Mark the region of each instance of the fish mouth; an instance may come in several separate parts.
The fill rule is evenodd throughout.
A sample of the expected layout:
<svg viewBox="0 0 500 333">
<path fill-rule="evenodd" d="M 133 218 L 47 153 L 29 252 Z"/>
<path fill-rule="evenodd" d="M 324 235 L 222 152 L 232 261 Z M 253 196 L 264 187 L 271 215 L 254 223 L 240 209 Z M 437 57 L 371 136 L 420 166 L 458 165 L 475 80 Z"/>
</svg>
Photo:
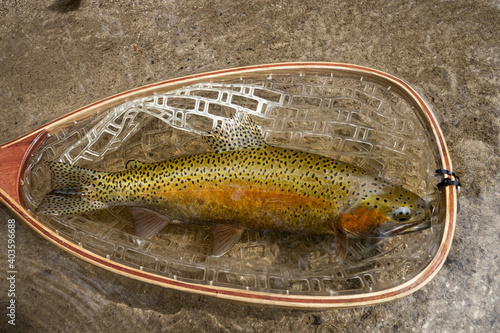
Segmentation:
<svg viewBox="0 0 500 333">
<path fill-rule="evenodd" d="M 406 234 L 427 229 L 431 227 L 431 219 L 420 219 L 420 220 L 403 223 L 399 222 L 394 222 L 384 223 L 384 225 L 380 226 L 377 232 L 377 237 L 389 237 L 393 236 Z"/>
</svg>

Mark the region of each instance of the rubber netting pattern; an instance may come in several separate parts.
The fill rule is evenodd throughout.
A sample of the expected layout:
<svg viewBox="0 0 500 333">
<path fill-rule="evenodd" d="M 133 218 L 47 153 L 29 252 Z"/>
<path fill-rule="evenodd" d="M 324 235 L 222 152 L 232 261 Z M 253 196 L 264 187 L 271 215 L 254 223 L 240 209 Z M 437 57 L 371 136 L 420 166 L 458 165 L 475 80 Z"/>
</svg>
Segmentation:
<svg viewBox="0 0 500 333">
<path fill-rule="evenodd" d="M 23 184 L 23 194 L 30 208 L 36 207 L 50 187 L 50 176 L 43 160 L 58 160 L 99 170 L 114 171 L 123 170 L 127 161 L 134 159 L 149 162 L 209 151 L 201 137 L 219 123 L 242 109 L 260 126 L 267 144 L 304 150 L 344 160 L 400 184 L 429 200 L 436 194 L 431 173 L 436 167 L 431 142 L 414 106 L 387 86 L 365 80 L 360 76 L 338 76 L 332 74 L 303 74 L 263 76 L 259 78 L 197 84 L 169 92 L 130 101 L 63 129 L 53 135 L 31 159 Z M 67 240 L 111 260 L 163 276 L 190 282 L 268 292 L 324 296 L 371 292 L 392 287 L 416 275 L 430 260 L 438 247 L 440 229 L 437 224 L 430 230 L 384 240 L 350 241 L 350 255 L 342 265 L 336 262 L 333 237 L 246 232 L 240 242 L 225 256 L 216 259 L 210 256 L 211 233 L 208 227 L 170 225 L 159 235 L 149 240 L 134 237 L 132 223 L 126 209 L 114 208 L 84 215 L 40 218 Z"/>
</svg>

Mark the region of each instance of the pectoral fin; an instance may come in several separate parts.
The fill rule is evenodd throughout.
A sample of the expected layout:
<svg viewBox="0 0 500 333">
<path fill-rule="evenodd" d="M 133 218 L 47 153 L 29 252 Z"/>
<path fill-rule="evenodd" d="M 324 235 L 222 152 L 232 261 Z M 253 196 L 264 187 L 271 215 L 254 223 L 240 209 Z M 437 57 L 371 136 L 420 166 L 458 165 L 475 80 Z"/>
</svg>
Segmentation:
<svg viewBox="0 0 500 333">
<path fill-rule="evenodd" d="M 346 234 L 344 233 L 340 230 L 334 227 L 335 231 L 336 255 L 336 261 L 340 263 L 344 262 L 347 257 L 348 253 L 348 243 Z"/>
<path fill-rule="evenodd" d="M 136 236 L 147 239 L 151 238 L 163 229 L 170 221 L 167 217 L 156 212 L 145 208 L 139 207 L 130 207 L 129 210 L 135 222 L 134 227 L 135 228 L 134 232 Z"/>
<path fill-rule="evenodd" d="M 214 238 L 213 241 L 212 256 L 219 257 L 227 253 L 240 238 L 244 230 L 240 228 L 231 225 L 225 224 L 216 224 L 213 229 L 213 234 Z"/>
</svg>

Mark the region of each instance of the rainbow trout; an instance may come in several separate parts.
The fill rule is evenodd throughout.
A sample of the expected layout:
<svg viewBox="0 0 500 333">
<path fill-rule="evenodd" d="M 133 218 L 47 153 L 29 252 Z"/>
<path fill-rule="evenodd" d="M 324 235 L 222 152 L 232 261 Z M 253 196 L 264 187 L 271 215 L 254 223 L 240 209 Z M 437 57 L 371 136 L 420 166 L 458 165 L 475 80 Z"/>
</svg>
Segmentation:
<svg viewBox="0 0 500 333">
<path fill-rule="evenodd" d="M 285 232 L 313 234 L 331 234 L 335 235 L 337 256 L 342 261 L 347 255 L 347 238 L 386 237 L 423 229 L 429 226 L 430 211 L 427 204 L 418 196 L 400 187 L 368 174 L 360 168 L 340 161 L 315 154 L 272 146 L 265 143 L 258 127 L 245 112 L 239 112 L 205 137 L 205 140 L 216 152 L 182 157 L 156 163 L 128 162 L 125 171 L 111 173 L 87 169 L 58 162 L 47 162 L 52 174 L 52 191 L 48 193 L 36 210 L 37 214 L 75 214 L 92 211 L 114 206 L 128 206 L 135 221 L 136 234 L 141 237 L 151 237 L 158 232 L 168 223 L 212 224 L 214 237 L 212 256 L 220 256 L 227 252 L 240 238 L 244 230 L 271 230 Z"/>
</svg>

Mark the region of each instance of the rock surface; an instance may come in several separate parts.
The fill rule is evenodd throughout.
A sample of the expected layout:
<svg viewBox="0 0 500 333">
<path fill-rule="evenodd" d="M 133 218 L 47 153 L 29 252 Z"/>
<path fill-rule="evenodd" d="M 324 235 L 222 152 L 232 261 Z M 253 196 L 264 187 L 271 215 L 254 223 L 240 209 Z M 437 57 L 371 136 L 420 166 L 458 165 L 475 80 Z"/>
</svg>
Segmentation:
<svg viewBox="0 0 500 333">
<path fill-rule="evenodd" d="M 311 60 L 354 63 L 382 70 L 404 79 L 417 88 L 431 103 L 439 119 L 457 172 L 463 183 L 455 240 L 445 266 L 427 286 L 411 295 L 387 304 L 357 309 L 309 312 L 238 305 L 149 285 L 109 273 L 66 254 L 19 222 L 16 230 L 18 277 L 16 288 L 16 327 L 7 324 L 4 296 L 9 288 L 2 274 L 6 272 L 7 219 L 14 216 L 4 205 L 0 206 L 1 327 L 13 332 L 87 332 L 105 331 L 128 332 L 154 331 L 279 332 L 487 332 L 500 331 L 500 170 L 500 3 L 496 1 L 314 1 L 188 1 L 5 0 L 0 5 L 0 142 L 6 142 L 80 107 L 116 93 L 156 81 L 218 69 L 264 63 Z"/>
</svg>

